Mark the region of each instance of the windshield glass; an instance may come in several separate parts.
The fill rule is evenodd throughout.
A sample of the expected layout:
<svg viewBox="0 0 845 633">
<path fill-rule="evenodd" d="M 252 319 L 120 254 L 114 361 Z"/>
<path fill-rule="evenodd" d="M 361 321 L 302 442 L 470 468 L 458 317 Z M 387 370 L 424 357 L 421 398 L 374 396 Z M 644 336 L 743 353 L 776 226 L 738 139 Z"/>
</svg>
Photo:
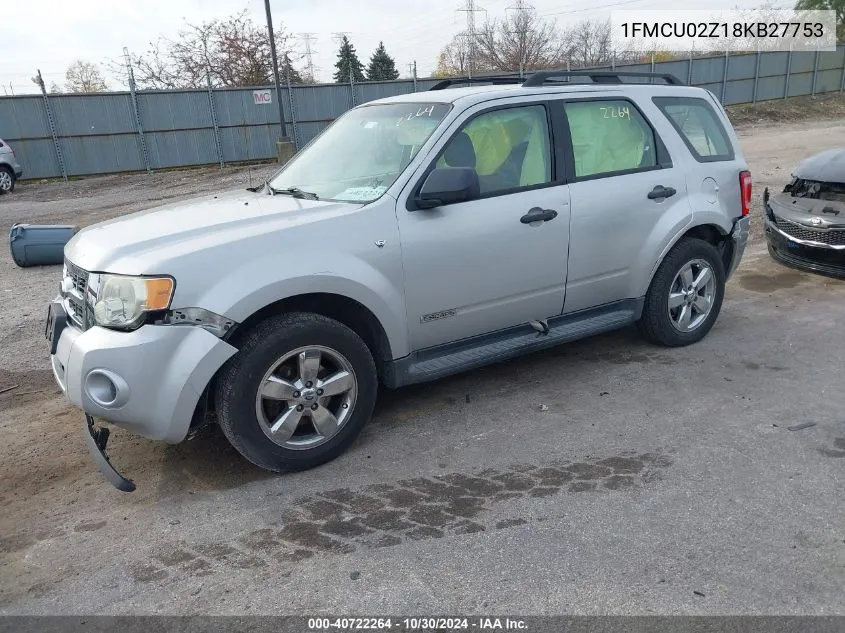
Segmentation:
<svg viewBox="0 0 845 633">
<path fill-rule="evenodd" d="M 398 103 L 367 106 L 352 110 L 342 116 L 278 173 L 269 183 L 274 190 L 285 190 L 293 187 L 314 194 L 320 199 L 359 202 L 370 202 L 380 197 L 396 179 L 449 111 L 450 105 L 438 103 Z"/>
</svg>

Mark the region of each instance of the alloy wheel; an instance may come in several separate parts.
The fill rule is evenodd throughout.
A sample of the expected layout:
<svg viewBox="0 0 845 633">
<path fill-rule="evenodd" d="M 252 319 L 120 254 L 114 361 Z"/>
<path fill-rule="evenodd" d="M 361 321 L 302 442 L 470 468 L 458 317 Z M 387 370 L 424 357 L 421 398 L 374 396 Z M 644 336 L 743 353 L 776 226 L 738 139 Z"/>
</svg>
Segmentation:
<svg viewBox="0 0 845 633">
<path fill-rule="evenodd" d="M 337 434 L 351 416 L 357 398 L 357 380 L 351 363 L 338 351 L 322 346 L 308 346 L 296 349 L 282 356 L 274 362 L 261 380 L 255 401 L 257 417 L 262 430 L 271 441 L 287 449 L 298 450 L 310 449 L 325 443 Z"/>
</svg>

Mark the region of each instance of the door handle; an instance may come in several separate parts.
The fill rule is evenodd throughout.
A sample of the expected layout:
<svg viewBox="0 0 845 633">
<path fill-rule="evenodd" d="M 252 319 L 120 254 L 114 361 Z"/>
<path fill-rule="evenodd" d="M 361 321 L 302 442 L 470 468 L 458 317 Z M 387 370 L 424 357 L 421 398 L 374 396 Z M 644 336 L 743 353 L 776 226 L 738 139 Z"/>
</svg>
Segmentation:
<svg viewBox="0 0 845 633">
<path fill-rule="evenodd" d="M 539 207 L 534 207 L 529 210 L 527 214 L 524 215 L 520 218 L 520 222 L 524 224 L 530 224 L 536 222 L 547 222 L 557 217 L 558 212 L 550 209 L 543 209 Z"/>
<path fill-rule="evenodd" d="M 652 191 L 647 194 L 648 199 L 657 200 L 661 200 L 673 196 L 677 193 L 675 189 L 671 187 L 664 187 L 661 185 L 656 185 Z"/>
</svg>

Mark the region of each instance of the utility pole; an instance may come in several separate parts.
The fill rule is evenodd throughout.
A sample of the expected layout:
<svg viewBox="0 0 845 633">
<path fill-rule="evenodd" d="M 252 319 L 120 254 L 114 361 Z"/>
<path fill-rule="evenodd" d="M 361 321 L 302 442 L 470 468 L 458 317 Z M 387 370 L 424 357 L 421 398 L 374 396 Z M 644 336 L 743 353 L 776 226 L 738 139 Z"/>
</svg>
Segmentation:
<svg viewBox="0 0 845 633">
<path fill-rule="evenodd" d="M 281 134 L 280 140 L 287 141 L 286 129 L 285 125 L 281 87 L 279 77 L 278 62 L 272 21 L 272 17 L 270 5 L 270 0 L 265 0 L 265 8 L 268 32 L 271 52 L 272 62 L 279 114 L 279 119 Z"/>
<path fill-rule="evenodd" d="M 465 0 L 465 4 L 463 8 L 457 10 L 457 11 L 466 13 L 467 27 L 465 36 L 469 38 L 468 51 L 468 78 L 472 79 L 472 73 L 475 55 L 475 41 L 476 37 L 475 24 L 475 13 L 480 12 L 486 12 L 485 9 L 476 6 L 475 0 Z"/>
<path fill-rule="evenodd" d="M 414 92 L 417 92 L 417 63 L 415 59 L 413 62 L 408 63 L 409 72 L 413 80 Z"/>
<path fill-rule="evenodd" d="M 315 33 L 299 33 L 298 36 L 303 42 L 304 46 L 304 52 L 306 60 L 306 65 L 308 76 L 312 82 L 316 81 L 315 72 L 313 61 L 313 52 L 311 47 L 311 43 L 315 38 Z"/>
</svg>

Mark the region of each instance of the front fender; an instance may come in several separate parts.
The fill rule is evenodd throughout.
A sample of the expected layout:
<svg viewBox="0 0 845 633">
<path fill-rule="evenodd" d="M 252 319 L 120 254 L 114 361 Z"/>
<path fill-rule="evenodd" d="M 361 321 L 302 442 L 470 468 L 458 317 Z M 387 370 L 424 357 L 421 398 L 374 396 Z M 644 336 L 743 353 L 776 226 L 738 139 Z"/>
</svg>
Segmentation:
<svg viewBox="0 0 845 633">
<path fill-rule="evenodd" d="M 409 351 L 404 296 L 397 281 L 401 282 L 398 246 L 395 244 L 397 266 L 384 268 L 384 262 L 394 261 L 384 249 L 377 261 L 383 265 L 381 269 L 359 257 L 338 252 L 326 252 L 316 248 L 286 251 L 282 269 L 278 257 L 272 254 L 250 260 L 235 268 L 207 289 L 198 300 L 198 305 L 240 323 L 264 307 L 283 299 L 310 293 L 326 293 L 340 295 L 356 301 L 371 311 L 382 325 L 395 358 L 407 355 Z M 400 280 L 391 280 L 389 276 L 398 270 L 400 275 Z"/>
</svg>

